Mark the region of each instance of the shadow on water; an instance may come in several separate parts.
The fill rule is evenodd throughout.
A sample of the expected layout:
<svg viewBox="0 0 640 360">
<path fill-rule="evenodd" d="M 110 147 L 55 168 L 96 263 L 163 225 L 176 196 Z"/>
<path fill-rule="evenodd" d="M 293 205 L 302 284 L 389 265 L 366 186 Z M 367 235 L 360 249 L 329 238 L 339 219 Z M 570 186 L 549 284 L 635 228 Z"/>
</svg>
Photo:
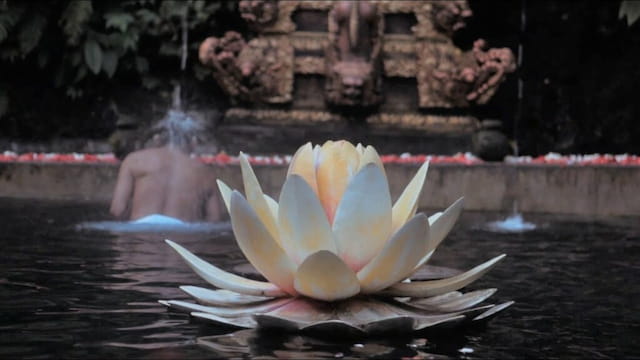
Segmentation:
<svg viewBox="0 0 640 360">
<path fill-rule="evenodd" d="M 207 287 L 162 240 L 170 238 L 227 271 L 246 263 L 229 230 L 181 233 L 165 231 L 149 234 L 77 230 L 76 224 L 108 219 L 104 205 L 0 199 L 0 242 L 3 246 L 0 265 L 0 358 L 136 358 L 159 359 L 192 358 L 483 358 L 491 359 L 552 358 L 628 358 L 640 355 L 640 346 L 636 341 L 640 325 L 638 270 L 640 226 L 636 219 L 615 218 L 607 221 L 526 215 L 537 224 L 548 224 L 524 233 L 496 233 L 480 229 L 481 225 L 495 219 L 497 214 L 465 213 L 431 261 L 432 265 L 468 269 L 500 253 L 508 254 L 507 259 L 468 289 L 497 287 L 498 291 L 491 300 L 498 303 L 514 299 L 516 303 L 484 326 L 392 337 L 349 340 L 329 340 L 277 332 L 235 331 L 195 320 L 185 314 L 168 311 L 157 303 L 158 299 L 189 299 L 177 287 L 185 284 Z"/>
</svg>

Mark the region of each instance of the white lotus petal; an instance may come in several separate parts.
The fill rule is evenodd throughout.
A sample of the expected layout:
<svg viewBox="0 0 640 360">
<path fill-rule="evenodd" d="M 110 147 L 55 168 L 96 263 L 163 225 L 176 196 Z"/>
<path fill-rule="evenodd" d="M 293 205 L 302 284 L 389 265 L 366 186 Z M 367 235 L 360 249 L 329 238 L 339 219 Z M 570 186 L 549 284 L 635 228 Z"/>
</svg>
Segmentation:
<svg viewBox="0 0 640 360">
<path fill-rule="evenodd" d="M 334 308 L 333 304 L 314 300 L 307 298 L 297 298 L 293 301 L 288 303 L 267 313 L 253 316 L 260 326 L 271 327 L 282 327 L 296 330 L 308 325 L 321 321 L 325 321 L 334 318 Z"/>
<path fill-rule="evenodd" d="M 445 315 L 423 316 L 419 316 L 415 318 L 414 330 L 418 331 L 426 328 L 431 327 L 438 325 L 445 325 L 458 323 L 464 320 L 466 316 L 462 315 L 446 314 Z"/>
<path fill-rule="evenodd" d="M 453 312 L 463 310 L 476 305 L 482 302 L 495 293 L 496 289 L 485 289 L 483 290 L 479 290 L 466 293 L 463 295 L 455 298 L 443 303 L 435 305 L 424 304 L 420 300 L 412 301 L 408 304 L 427 310 L 443 312 Z"/>
<path fill-rule="evenodd" d="M 431 227 L 435 221 L 444 213 L 442 212 L 437 212 L 430 216 L 429 217 L 429 223 Z"/>
<path fill-rule="evenodd" d="M 348 298 L 359 293 L 360 287 L 355 273 L 339 258 L 334 253 L 324 250 L 315 253 L 307 257 L 302 263 L 295 274 L 294 281 L 294 286 L 297 291 L 302 294 L 312 298 L 327 301 L 331 301 Z"/>
<path fill-rule="evenodd" d="M 231 196 L 231 216 L 233 231 L 236 237 L 237 243 L 244 254 L 249 261 L 265 278 L 279 287 L 288 293 L 293 295 L 297 294 L 293 287 L 293 277 L 296 270 L 295 264 L 291 261 L 283 250 L 276 242 L 271 235 L 247 200 L 238 192 L 234 191 Z"/>
<path fill-rule="evenodd" d="M 281 192 L 278 219 L 279 231 L 281 238 L 281 245 L 293 261 L 298 264 L 302 263 L 309 255 L 321 250 L 326 250 L 336 253 L 336 247 L 331 228 L 328 220 L 320 202 L 316 195 L 304 179 L 298 175 L 292 173 L 286 180 Z"/>
<path fill-rule="evenodd" d="M 473 318 L 473 321 L 476 321 L 487 320 L 491 318 L 503 310 L 514 304 L 514 301 L 509 301 L 504 303 L 494 306 L 490 309 Z"/>
<path fill-rule="evenodd" d="M 316 163 L 316 177 L 318 188 L 318 196 L 330 222 L 333 222 L 338 206 L 351 179 L 358 172 L 360 157 L 354 146 L 350 143 L 346 141 L 327 141 L 319 151 Z"/>
<path fill-rule="evenodd" d="M 293 301 L 293 298 L 281 298 L 270 301 L 251 305 L 245 305 L 230 307 L 207 306 L 180 300 L 171 300 L 164 302 L 169 306 L 185 312 L 202 312 L 224 317 L 237 317 L 248 316 L 257 313 L 265 313 L 276 309 L 283 306 L 289 302 Z"/>
<path fill-rule="evenodd" d="M 430 234 L 431 238 L 430 245 L 430 250 L 436 249 L 437 247 L 448 234 L 457 220 L 462 210 L 464 202 L 464 198 L 459 198 L 442 213 L 442 215 L 438 216 L 431 225 L 431 230 Z"/>
<path fill-rule="evenodd" d="M 286 296 L 286 293 L 275 285 L 267 282 L 256 281 L 238 276 L 220 269 L 196 256 L 181 246 L 168 239 L 164 241 L 171 246 L 186 262 L 194 271 L 206 281 L 214 286 L 247 295 L 278 297 Z"/>
<path fill-rule="evenodd" d="M 277 226 L 275 218 L 272 215 L 271 210 L 265 198 L 260 185 L 251 166 L 250 165 L 246 156 L 242 152 L 240 155 L 240 163 L 246 198 L 249 203 L 275 241 L 279 244 L 279 238 Z"/>
<path fill-rule="evenodd" d="M 369 145 L 363 151 L 361 156 L 360 163 L 359 167 L 361 168 L 365 166 L 365 165 L 369 163 L 373 163 L 377 165 L 382 171 L 386 178 L 386 172 L 385 174 L 384 166 L 380 157 L 375 148 Z"/>
<path fill-rule="evenodd" d="M 427 249 L 427 243 L 424 239 L 428 237 L 429 228 L 427 216 L 423 214 L 419 214 L 415 216 L 396 232 L 379 253 L 366 265 L 357 274 L 360 284 L 362 293 L 372 293 L 378 291 L 401 281 L 413 272 L 418 262 L 424 256 Z"/>
<path fill-rule="evenodd" d="M 316 175 L 316 155 L 312 146 L 311 143 L 308 142 L 297 150 L 292 158 L 287 172 L 287 176 L 294 174 L 301 176 L 313 190 L 315 194 L 318 194 Z"/>
<path fill-rule="evenodd" d="M 279 205 L 273 198 L 266 194 L 264 194 L 264 197 L 269 207 L 270 212 L 273 218 L 276 219 L 278 218 Z"/>
<path fill-rule="evenodd" d="M 413 178 L 406 187 L 393 206 L 392 211 L 392 232 L 398 229 L 412 217 L 414 216 L 424 184 L 428 169 L 429 163 L 425 162 L 419 169 Z"/>
<path fill-rule="evenodd" d="M 460 198 L 451 205 L 443 212 L 439 212 L 429 217 L 430 231 L 428 253 L 421 259 L 416 268 L 416 269 L 425 264 L 432 256 L 435 250 L 448 234 L 457 220 L 462 210 L 464 198 Z"/>
<path fill-rule="evenodd" d="M 358 271 L 365 265 L 380 251 L 391 235 L 391 204 L 388 184 L 385 176 L 379 167 L 371 163 L 364 166 L 352 179 L 345 191 L 338 207 L 333 224 L 333 230 L 339 255 L 354 271 Z"/>
<path fill-rule="evenodd" d="M 199 318 L 205 319 L 213 322 L 220 325 L 224 325 L 231 326 L 239 328 L 250 329 L 256 328 L 257 324 L 250 316 L 228 318 L 217 316 L 213 314 L 202 312 L 193 312 L 189 315 Z"/>
<path fill-rule="evenodd" d="M 502 254 L 464 273 L 446 279 L 427 281 L 419 281 L 408 283 L 399 283 L 382 292 L 386 295 L 402 297 L 425 297 L 434 296 L 457 290 L 471 283 L 476 280 L 493 267 L 499 261 L 503 259 L 506 255 Z"/>
<path fill-rule="evenodd" d="M 261 302 L 274 299 L 270 297 L 254 296 L 240 294 L 227 290 L 213 290 L 195 286 L 180 286 L 181 291 L 182 290 L 197 300 L 201 304 L 212 306 L 231 306 L 244 305 Z"/>
<path fill-rule="evenodd" d="M 458 291 L 451 291 L 453 292 L 448 292 L 440 295 L 424 298 L 415 299 L 415 300 L 410 302 L 413 304 L 416 304 L 428 306 L 436 306 L 447 303 L 456 299 L 464 295 Z"/>
<path fill-rule="evenodd" d="M 220 192 L 224 203 L 228 213 L 229 211 L 230 213 L 230 198 L 232 191 L 233 190 L 222 181 L 218 179 L 216 181 Z"/>
</svg>

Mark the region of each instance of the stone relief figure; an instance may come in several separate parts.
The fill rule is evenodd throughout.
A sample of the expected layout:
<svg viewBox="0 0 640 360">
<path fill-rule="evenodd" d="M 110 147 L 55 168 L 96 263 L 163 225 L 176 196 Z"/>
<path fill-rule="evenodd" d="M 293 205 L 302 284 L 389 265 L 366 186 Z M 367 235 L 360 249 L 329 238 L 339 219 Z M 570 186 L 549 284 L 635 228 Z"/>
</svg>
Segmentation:
<svg viewBox="0 0 640 360">
<path fill-rule="evenodd" d="M 286 75 L 292 66 L 292 50 L 290 46 L 277 40 L 254 39 L 247 43 L 238 32 L 229 31 L 221 38 L 209 37 L 201 45 L 199 51 L 199 59 L 203 64 L 212 68 L 214 77 L 222 88 L 235 99 L 253 102 L 269 102 L 274 103 L 290 101 L 290 77 Z"/>
<path fill-rule="evenodd" d="M 243 0 L 239 2 L 239 9 L 241 16 L 252 29 L 260 31 L 263 28 L 276 22 L 278 15 L 278 0 Z"/>
<path fill-rule="evenodd" d="M 497 48 L 488 49 L 485 40 L 479 39 L 474 42 L 473 50 L 458 65 L 448 70 L 433 70 L 432 77 L 440 84 L 435 89 L 439 95 L 457 106 L 467 106 L 471 104 L 486 104 L 495 93 L 507 74 L 515 71 L 516 67 L 513 52 L 507 48 Z"/>
<path fill-rule="evenodd" d="M 436 1 L 432 2 L 431 13 L 432 22 L 436 30 L 445 34 L 450 37 L 456 32 L 466 26 L 468 19 L 472 17 L 473 13 L 466 0 L 454 0 L 450 1 Z"/>
<path fill-rule="evenodd" d="M 365 107 L 377 105 L 383 100 L 381 94 L 382 70 L 381 55 L 383 27 L 383 19 L 376 6 L 368 1 L 338 1 L 333 7 L 328 17 L 329 41 L 325 52 L 326 78 L 326 93 L 328 102 L 333 105 L 342 106 L 358 106 Z"/>
</svg>

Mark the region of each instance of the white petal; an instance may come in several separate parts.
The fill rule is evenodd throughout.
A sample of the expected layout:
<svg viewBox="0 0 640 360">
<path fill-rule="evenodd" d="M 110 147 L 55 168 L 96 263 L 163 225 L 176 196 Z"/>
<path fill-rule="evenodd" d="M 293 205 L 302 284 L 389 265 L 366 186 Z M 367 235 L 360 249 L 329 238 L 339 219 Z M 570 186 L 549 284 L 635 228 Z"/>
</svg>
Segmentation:
<svg viewBox="0 0 640 360">
<path fill-rule="evenodd" d="M 337 142 L 328 141 L 324 144 L 318 154 L 318 158 L 316 162 L 316 177 L 318 188 L 318 196 L 330 222 L 333 223 L 338 206 L 348 185 L 354 174 L 358 172 L 360 158 L 359 154 L 353 145 L 346 141 L 342 140 Z"/>
<path fill-rule="evenodd" d="M 269 207 L 270 212 L 273 218 L 276 219 L 278 218 L 279 205 L 278 204 L 273 198 L 266 194 L 264 194 L 264 197 Z"/>
<path fill-rule="evenodd" d="M 316 155 L 312 146 L 311 143 L 306 143 L 297 150 L 291 161 L 287 172 L 287 176 L 294 174 L 301 176 L 313 190 L 317 195 L 316 164 Z"/>
<path fill-rule="evenodd" d="M 229 318 L 230 317 L 237 317 L 248 316 L 257 313 L 264 313 L 278 308 L 294 300 L 294 298 L 282 298 L 256 304 L 233 306 L 235 307 L 227 307 L 207 306 L 179 300 L 171 300 L 163 302 L 164 304 L 182 311 L 191 312 L 193 311 L 209 313 L 215 315 Z"/>
<path fill-rule="evenodd" d="M 441 312 L 453 312 L 467 309 L 480 303 L 495 293 L 496 289 L 485 289 L 483 290 L 478 290 L 466 293 L 448 301 L 435 305 L 422 302 L 421 300 L 430 300 L 428 299 L 420 299 L 415 301 L 411 301 L 410 305 L 422 308 L 426 310 Z"/>
<path fill-rule="evenodd" d="M 255 211 L 258 216 L 271 235 L 274 240 L 279 243 L 279 237 L 277 229 L 277 224 L 275 219 L 272 215 L 270 207 L 264 197 L 262 190 L 253 170 L 248 161 L 247 157 L 242 152 L 240 155 L 240 162 L 244 186 L 246 198 L 249 203 Z"/>
<path fill-rule="evenodd" d="M 267 282 L 262 282 L 244 278 L 239 276 L 222 270 L 210 264 L 196 256 L 181 246 L 168 239 L 164 241 L 171 246 L 186 262 L 194 271 L 206 281 L 214 286 L 247 295 L 264 296 L 277 297 L 284 296 L 287 294 L 275 285 Z"/>
<path fill-rule="evenodd" d="M 391 204 L 388 184 L 385 176 L 379 167 L 370 163 L 363 167 L 352 179 L 344 193 L 337 210 L 333 225 L 333 230 L 339 255 L 354 271 L 358 271 L 365 265 L 380 251 L 391 235 Z"/>
<path fill-rule="evenodd" d="M 398 229 L 414 215 L 421 195 L 428 169 L 429 163 L 425 161 L 413 178 L 406 187 L 393 206 L 392 211 L 392 232 Z"/>
<path fill-rule="evenodd" d="M 359 293 L 360 287 L 355 273 L 339 258 L 332 252 L 323 250 L 309 256 L 305 260 L 299 267 L 295 275 L 294 282 L 295 289 L 300 293 L 311 298 L 326 301 L 333 301 L 348 298 Z"/>
<path fill-rule="evenodd" d="M 462 210 L 464 202 L 464 198 L 460 198 L 444 211 L 441 216 L 437 217 L 431 226 L 431 233 L 430 250 L 436 249 L 437 247 L 448 234 L 457 220 Z"/>
<path fill-rule="evenodd" d="M 205 319 L 213 322 L 220 325 L 225 325 L 230 326 L 247 329 L 252 329 L 257 326 L 256 322 L 249 316 L 240 317 L 228 318 L 217 316 L 213 314 L 202 312 L 193 312 L 189 315 L 199 318 Z"/>
<path fill-rule="evenodd" d="M 231 194 L 231 216 L 233 231 L 239 246 L 242 251 L 251 264 L 268 280 L 290 294 L 295 295 L 296 291 L 293 288 L 293 277 L 296 267 L 279 245 L 275 241 L 254 210 L 239 192 L 235 191 Z"/>
<path fill-rule="evenodd" d="M 229 212 L 230 206 L 230 198 L 232 191 L 232 189 L 219 179 L 216 180 L 220 192 L 224 203 L 227 210 L 227 212 Z"/>
<path fill-rule="evenodd" d="M 424 239 L 428 237 L 429 228 L 427 216 L 423 214 L 419 214 L 415 216 L 394 234 L 391 239 L 377 255 L 364 267 L 357 274 L 360 284 L 362 293 L 372 293 L 378 291 L 401 281 L 411 274 L 419 260 L 424 256 L 427 249 L 427 243 Z"/>
<path fill-rule="evenodd" d="M 180 286 L 181 291 L 182 290 L 197 300 L 201 304 L 213 306 L 230 306 L 245 305 L 274 299 L 270 297 L 254 296 L 240 294 L 227 290 L 214 290 L 193 286 Z"/>
<path fill-rule="evenodd" d="M 416 269 L 424 265 L 432 256 L 435 250 L 448 234 L 457 220 L 462 210 L 463 204 L 463 198 L 461 198 L 456 201 L 443 212 L 439 212 L 429 217 L 430 233 L 428 251 L 426 255 L 421 259 L 416 268 Z"/>
<path fill-rule="evenodd" d="M 492 268 L 495 264 L 507 255 L 502 254 L 464 273 L 446 279 L 427 281 L 419 281 L 408 283 L 399 283 L 382 292 L 386 295 L 404 297 L 427 297 L 434 296 L 457 290 L 471 283 L 479 278 Z"/>
<path fill-rule="evenodd" d="M 361 158 L 359 167 L 361 168 L 365 166 L 365 165 L 369 163 L 373 163 L 377 165 L 382 171 L 386 178 L 386 174 L 384 170 L 384 166 L 380 157 L 375 148 L 369 145 L 362 152 Z"/>
<path fill-rule="evenodd" d="M 310 255 L 321 250 L 326 250 L 336 253 L 336 247 L 331 228 L 323 208 L 315 193 L 301 176 L 293 174 L 287 178 L 281 192 L 278 219 L 279 230 L 282 246 L 295 263 L 300 264 Z"/>
</svg>

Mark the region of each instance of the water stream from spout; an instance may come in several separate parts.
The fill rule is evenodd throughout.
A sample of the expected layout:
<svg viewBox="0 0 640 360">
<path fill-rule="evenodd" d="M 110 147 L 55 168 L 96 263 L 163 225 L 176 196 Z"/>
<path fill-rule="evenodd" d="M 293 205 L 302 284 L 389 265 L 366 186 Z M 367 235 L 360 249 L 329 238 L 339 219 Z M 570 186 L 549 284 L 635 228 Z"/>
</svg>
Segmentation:
<svg viewBox="0 0 640 360">
<path fill-rule="evenodd" d="M 184 4 L 184 10 L 181 17 L 181 38 L 182 44 L 181 44 L 180 73 L 180 79 L 174 86 L 172 106 L 172 110 L 178 111 L 182 111 L 182 97 L 181 90 L 182 84 L 184 80 L 184 75 L 186 67 L 188 55 L 188 6 Z"/>
</svg>

